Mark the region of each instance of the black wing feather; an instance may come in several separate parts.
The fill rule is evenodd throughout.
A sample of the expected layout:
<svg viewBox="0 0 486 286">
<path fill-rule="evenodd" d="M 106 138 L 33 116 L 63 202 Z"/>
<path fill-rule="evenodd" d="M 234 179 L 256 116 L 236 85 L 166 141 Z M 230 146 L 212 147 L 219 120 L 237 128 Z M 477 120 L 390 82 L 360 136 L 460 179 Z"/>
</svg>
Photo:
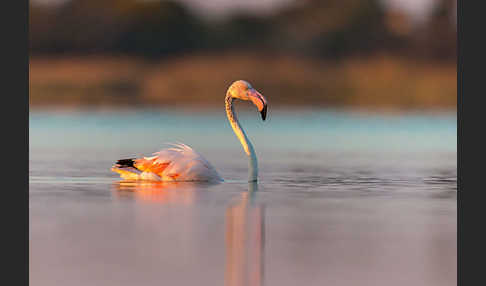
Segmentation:
<svg viewBox="0 0 486 286">
<path fill-rule="evenodd" d="M 116 162 L 117 166 L 118 167 L 122 167 L 120 168 L 127 167 L 134 167 L 134 158 L 130 158 L 132 159 L 121 159 Z"/>
</svg>

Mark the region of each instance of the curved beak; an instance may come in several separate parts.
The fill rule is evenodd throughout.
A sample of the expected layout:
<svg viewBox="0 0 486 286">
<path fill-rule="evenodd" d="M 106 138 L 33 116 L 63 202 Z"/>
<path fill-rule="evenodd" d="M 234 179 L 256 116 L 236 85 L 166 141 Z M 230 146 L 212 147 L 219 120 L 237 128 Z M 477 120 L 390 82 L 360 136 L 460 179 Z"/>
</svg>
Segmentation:
<svg viewBox="0 0 486 286">
<path fill-rule="evenodd" d="M 267 110 L 267 106 L 265 103 L 264 107 L 260 113 L 261 113 L 262 120 L 265 121 L 266 117 Z"/>
<path fill-rule="evenodd" d="M 263 122 L 266 118 L 267 112 L 267 102 L 265 98 L 259 92 L 254 89 L 251 89 L 248 94 L 249 98 L 253 103 L 253 104 L 257 106 L 257 108 L 261 115 Z"/>
</svg>

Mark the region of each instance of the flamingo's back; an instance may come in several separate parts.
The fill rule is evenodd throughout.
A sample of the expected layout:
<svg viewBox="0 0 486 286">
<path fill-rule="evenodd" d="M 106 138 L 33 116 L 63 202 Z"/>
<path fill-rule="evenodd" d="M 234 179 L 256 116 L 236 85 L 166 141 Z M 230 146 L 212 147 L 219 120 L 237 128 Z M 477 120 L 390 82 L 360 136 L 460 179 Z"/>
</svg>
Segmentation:
<svg viewBox="0 0 486 286">
<path fill-rule="evenodd" d="M 172 144 L 174 147 L 167 148 L 153 154 L 153 156 L 134 159 L 126 159 L 118 160 L 111 170 L 120 174 L 122 178 L 130 180 L 144 180 L 167 181 L 222 181 L 222 179 L 211 164 L 200 154 L 190 147 L 184 144 Z"/>
</svg>

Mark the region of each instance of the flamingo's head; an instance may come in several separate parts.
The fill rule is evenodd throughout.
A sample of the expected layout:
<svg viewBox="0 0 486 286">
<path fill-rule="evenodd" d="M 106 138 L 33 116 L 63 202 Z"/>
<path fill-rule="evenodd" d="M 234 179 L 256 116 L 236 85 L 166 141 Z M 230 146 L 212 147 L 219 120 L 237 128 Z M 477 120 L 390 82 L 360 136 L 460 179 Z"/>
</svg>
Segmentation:
<svg viewBox="0 0 486 286">
<path fill-rule="evenodd" d="M 265 120 L 267 111 L 267 100 L 256 90 L 246 81 L 242 80 L 235 81 L 229 88 L 228 91 L 232 98 L 243 100 L 249 100 L 256 106 L 258 110 L 261 114 L 262 119 Z"/>
</svg>

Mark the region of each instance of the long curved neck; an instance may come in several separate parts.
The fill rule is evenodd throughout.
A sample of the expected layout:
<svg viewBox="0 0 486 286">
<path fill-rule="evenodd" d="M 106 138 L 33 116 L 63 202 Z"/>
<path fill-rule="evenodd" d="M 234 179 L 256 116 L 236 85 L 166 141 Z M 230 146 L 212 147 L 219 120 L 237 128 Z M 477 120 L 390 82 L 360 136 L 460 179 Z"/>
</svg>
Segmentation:
<svg viewBox="0 0 486 286">
<path fill-rule="evenodd" d="M 257 181 L 258 173 L 258 167 L 256 154 L 252 145 L 246 134 L 242 128 L 235 114 L 233 106 L 233 101 L 234 99 L 228 92 L 225 99 L 225 104 L 227 116 L 230 123 L 232 127 L 234 132 L 238 138 L 245 152 L 249 158 L 249 168 L 248 179 L 250 182 Z"/>
</svg>

